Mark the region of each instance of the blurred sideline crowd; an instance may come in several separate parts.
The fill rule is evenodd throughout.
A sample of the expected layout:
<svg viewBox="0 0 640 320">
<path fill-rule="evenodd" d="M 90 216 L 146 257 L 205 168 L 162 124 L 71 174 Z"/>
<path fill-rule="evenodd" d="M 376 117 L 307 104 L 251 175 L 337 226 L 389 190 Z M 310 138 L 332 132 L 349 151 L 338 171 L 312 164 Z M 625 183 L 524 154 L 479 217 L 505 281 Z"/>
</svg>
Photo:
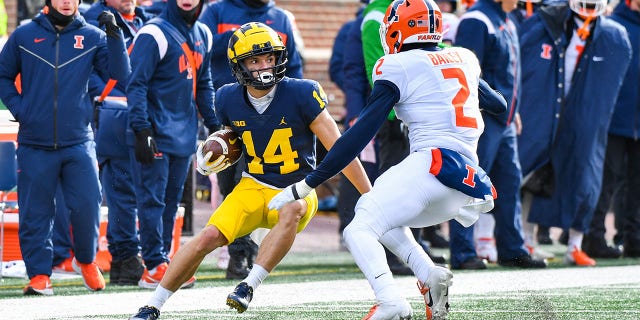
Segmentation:
<svg viewBox="0 0 640 320">
<path fill-rule="evenodd" d="M 554 243 L 549 231 L 552 226 L 563 230 L 558 242 L 567 246 L 564 263 L 580 267 L 597 265 L 597 260 L 640 256 L 640 150 L 638 138 L 640 126 L 640 0 L 630 0 L 608 3 L 604 0 L 436 0 L 443 16 L 444 46 L 462 46 L 476 53 L 482 69 L 482 78 L 505 97 L 509 108 L 505 115 L 482 114 L 486 127 L 478 146 L 480 165 L 489 175 L 498 193 L 494 209 L 468 228 L 453 220 L 446 225 L 412 229 L 414 237 L 435 263 L 455 269 L 485 270 L 488 263 L 517 268 L 545 268 L 554 255 L 538 246 Z M 31 185 L 21 200 L 20 242 L 30 280 L 57 272 L 80 273 L 88 290 L 96 291 L 106 288 L 101 272 L 110 272 L 109 284 L 155 289 L 171 261 L 174 223 L 194 150 L 173 150 L 165 168 L 148 171 L 141 164 L 165 157 L 172 140 L 121 123 L 132 97 L 126 81 L 94 61 L 116 63 L 115 51 L 124 59 L 139 30 L 165 10 L 166 1 L 100 0 L 80 3 L 78 11 L 86 22 L 105 30 L 108 51 L 93 60 L 86 91 L 96 110 L 91 129 L 96 138 L 83 143 L 77 154 L 58 154 L 53 162 L 78 161 L 58 175 L 42 175 L 32 183 L 46 185 L 46 193 Z M 340 123 L 345 131 L 356 122 L 369 97 L 374 62 L 383 55 L 378 30 L 390 0 L 361 0 L 353 19 L 341 26 L 333 45 L 328 72 L 331 80 L 344 92 L 346 113 Z M 280 35 L 288 49 L 287 78 L 303 78 L 304 41 L 295 23 L 295 14 L 278 7 L 275 0 L 219 0 L 206 3 L 196 16 L 213 34 L 212 54 L 209 63 L 214 91 L 235 80 L 227 63 L 227 45 L 233 31 L 249 21 L 265 22 Z M 380 174 L 404 159 L 410 153 L 406 126 L 392 113 L 359 157 L 372 184 Z M 218 264 L 228 279 L 246 279 L 255 261 L 261 229 L 221 248 Z M 320 210 L 338 211 L 341 233 L 354 216 L 354 207 L 361 194 L 341 173 L 337 181 L 325 183 L 318 189 Z M 242 159 L 228 169 L 208 176 L 197 175 L 198 199 L 210 199 L 213 211 L 240 181 L 245 164 Z M 112 258 L 109 267 L 99 270 L 94 262 L 97 240 L 97 226 L 99 205 L 108 206 L 108 248 Z M 215 117 L 199 112 L 197 128 L 172 128 L 166 136 L 193 134 L 193 139 L 205 140 L 209 134 L 221 128 Z M 50 12 L 51 3 L 66 0 L 22 1 L 20 28 Z M 28 159 L 18 165 L 38 166 L 37 157 L 48 157 L 48 149 L 31 148 L 17 154 Z M 386 258 L 393 275 L 412 275 L 412 270 L 389 251 Z M 21 79 L 4 79 L 0 86 L 31 90 L 28 80 L 38 76 L 24 74 Z M 7 15 L 0 0 L 0 44 L 7 42 Z M 606 240 L 605 216 L 612 211 L 615 216 L 615 238 Z M 24 295 L 52 295 L 54 290 L 27 285 Z M 145 183 L 152 175 L 163 182 L 152 188 Z M 436 254 L 432 248 L 449 248 L 449 257 Z M 77 177 L 84 174 L 98 178 L 91 182 Z M 1 65 L 0 77 L 10 73 L 7 66 Z M 195 278 L 191 278 L 182 287 L 194 286 Z M 207 14 L 214 3 L 218 5 L 216 13 Z M 326 150 L 317 149 L 319 163 Z M 26 115 L 11 112 L 21 122 Z M 164 123 L 169 127 L 191 122 Z M 149 46 L 148 50 L 170 50 Z M 131 66 L 138 62 L 132 53 Z M 140 150 L 140 140 L 148 149 Z M 89 169 L 96 162 L 99 169 Z M 80 184 L 83 190 L 71 187 Z"/>
</svg>

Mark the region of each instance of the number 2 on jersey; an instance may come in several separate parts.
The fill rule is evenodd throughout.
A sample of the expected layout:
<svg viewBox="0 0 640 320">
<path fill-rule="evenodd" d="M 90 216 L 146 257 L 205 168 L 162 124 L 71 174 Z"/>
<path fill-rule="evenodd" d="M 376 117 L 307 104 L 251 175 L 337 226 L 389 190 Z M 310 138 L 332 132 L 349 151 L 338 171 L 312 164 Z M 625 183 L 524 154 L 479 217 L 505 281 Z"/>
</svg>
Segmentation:
<svg viewBox="0 0 640 320">
<path fill-rule="evenodd" d="M 467 80 L 463 71 L 459 68 L 446 68 L 441 70 L 442 73 L 445 79 L 457 79 L 461 87 L 453 99 L 452 103 L 455 109 L 456 126 L 474 128 L 478 128 L 477 122 L 476 118 L 472 117 L 468 117 L 464 115 L 464 106 L 470 94 L 470 91 L 468 85 Z"/>
</svg>

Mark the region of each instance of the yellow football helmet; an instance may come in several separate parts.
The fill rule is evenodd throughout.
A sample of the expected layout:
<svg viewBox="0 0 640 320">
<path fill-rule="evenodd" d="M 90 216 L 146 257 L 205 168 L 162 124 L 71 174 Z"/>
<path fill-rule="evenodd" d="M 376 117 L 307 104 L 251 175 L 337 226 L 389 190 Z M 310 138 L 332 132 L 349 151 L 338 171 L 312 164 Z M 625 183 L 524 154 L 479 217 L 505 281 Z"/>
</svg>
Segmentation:
<svg viewBox="0 0 640 320">
<path fill-rule="evenodd" d="M 255 22 L 250 22 L 243 25 L 234 32 L 229 40 L 228 49 L 228 58 L 231 69 L 238 82 L 242 85 L 248 85 L 260 89 L 266 89 L 271 87 L 283 79 L 285 73 L 287 60 L 287 50 L 279 35 L 271 28 L 263 23 Z M 257 70 L 248 70 L 241 61 L 252 56 L 262 55 L 268 53 L 273 53 L 276 57 L 276 63 L 274 67 Z M 252 74 L 258 72 L 257 77 Z"/>
</svg>

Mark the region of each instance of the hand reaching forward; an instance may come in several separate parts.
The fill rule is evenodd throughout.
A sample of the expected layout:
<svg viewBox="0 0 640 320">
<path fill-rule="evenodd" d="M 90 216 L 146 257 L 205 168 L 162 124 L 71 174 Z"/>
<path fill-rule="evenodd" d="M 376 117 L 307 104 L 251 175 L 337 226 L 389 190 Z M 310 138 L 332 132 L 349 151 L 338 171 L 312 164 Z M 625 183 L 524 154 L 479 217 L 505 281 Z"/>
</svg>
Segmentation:
<svg viewBox="0 0 640 320">
<path fill-rule="evenodd" d="M 290 185 L 284 189 L 274 197 L 270 201 L 268 206 L 270 210 L 279 210 L 285 205 L 290 202 L 304 198 L 314 189 L 307 185 L 304 179 L 294 184 Z"/>
</svg>

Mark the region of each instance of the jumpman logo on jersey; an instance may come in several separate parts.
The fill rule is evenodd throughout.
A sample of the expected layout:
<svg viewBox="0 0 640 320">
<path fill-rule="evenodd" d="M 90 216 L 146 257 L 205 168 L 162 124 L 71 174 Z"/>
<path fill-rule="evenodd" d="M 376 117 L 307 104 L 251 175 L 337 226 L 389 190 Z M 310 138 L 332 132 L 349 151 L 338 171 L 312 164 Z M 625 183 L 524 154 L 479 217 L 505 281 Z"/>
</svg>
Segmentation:
<svg viewBox="0 0 640 320">
<path fill-rule="evenodd" d="M 285 117 L 283 116 L 279 124 L 280 125 L 287 125 L 286 120 L 285 122 Z"/>
</svg>

